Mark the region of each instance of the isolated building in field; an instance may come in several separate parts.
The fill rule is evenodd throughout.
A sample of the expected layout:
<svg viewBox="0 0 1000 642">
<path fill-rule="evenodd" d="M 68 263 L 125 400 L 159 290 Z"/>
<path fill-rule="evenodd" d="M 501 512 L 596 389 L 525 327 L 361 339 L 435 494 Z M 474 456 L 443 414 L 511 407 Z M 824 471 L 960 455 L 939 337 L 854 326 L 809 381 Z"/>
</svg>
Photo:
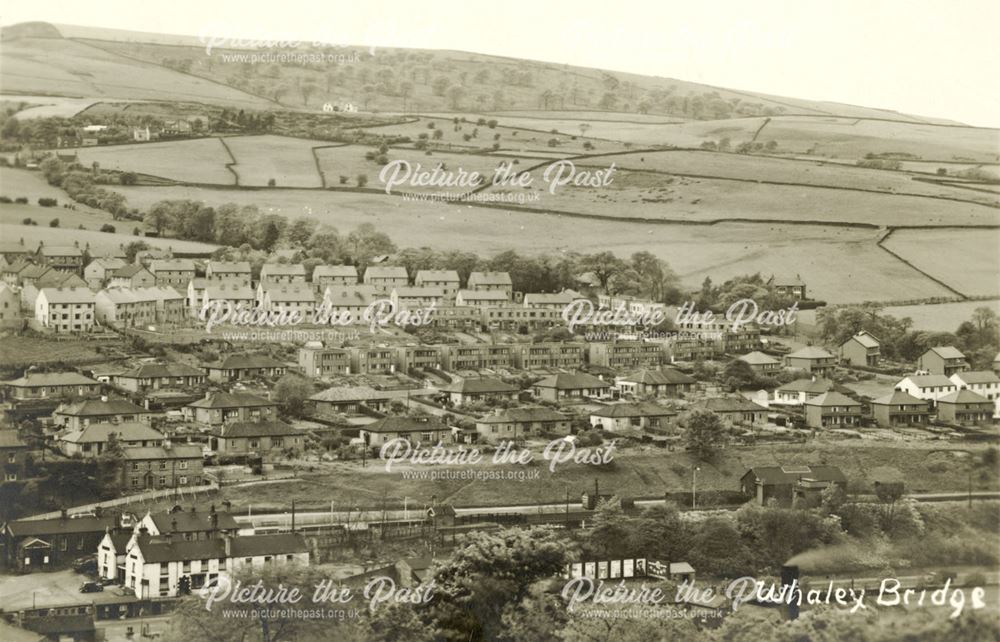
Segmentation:
<svg viewBox="0 0 1000 642">
<path fill-rule="evenodd" d="M 756 466 L 747 471 L 740 480 L 740 488 L 743 494 L 757 504 L 766 505 L 773 500 L 780 506 L 800 505 L 802 499 L 812 499 L 830 486 L 836 486 L 845 492 L 847 488 L 847 478 L 840 469 L 834 466 L 818 465 L 786 465 L 784 466 Z"/>
<path fill-rule="evenodd" d="M 797 273 L 794 277 L 786 276 L 776 276 L 772 275 L 766 284 L 773 288 L 777 294 L 795 299 L 802 300 L 807 299 L 807 291 L 805 283 Z"/>
</svg>

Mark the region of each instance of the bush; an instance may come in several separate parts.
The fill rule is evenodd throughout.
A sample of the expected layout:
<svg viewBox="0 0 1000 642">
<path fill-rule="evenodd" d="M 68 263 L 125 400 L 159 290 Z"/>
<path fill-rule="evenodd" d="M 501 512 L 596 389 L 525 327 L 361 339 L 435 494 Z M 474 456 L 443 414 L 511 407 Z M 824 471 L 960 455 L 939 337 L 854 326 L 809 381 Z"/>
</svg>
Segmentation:
<svg viewBox="0 0 1000 642">
<path fill-rule="evenodd" d="M 35 225 L 35 221 L 31 218 L 29 217 L 25 217 L 27 218 L 22 219 L 21 223 L 24 225 Z"/>
<path fill-rule="evenodd" d="M 57 199 L 48 197 L 42 197 L 38 199 L 38 205 L 45 207 L 53 207 L 58 204 Z"/>
<path fill-rule="evenodd" d="M 344 175 L 340 175 L 339 178 L 339 183 L 343 185 L 347 184 L 349 180 L 349 176 Z"/>
<path fill-rule="evenodd" d="M 110 233 L 115 233 L 116 229 L 114 225 L 108 224 L 103 224 L 100 229 L 101 232 Z"/>
<path fill-rule="evenodd" d="M 368 176 L 365 174 L 359 174 L 356 178 L 356 182 L 358 187 L 365 187 L 368 181 Z"/>
<path fill-rule="evenodd" d="M 276 185 L 276 180 L 273 178 L 269 178 L 268 183 L 267 182 L 268 187 L 275 187 Z"/>
<path fill-rule="evenodd" d="M 13 202 L 13 201 L 10 197 L 4 196 L 0 196 L 0 203 L 3 203 L 8 204 Z"/>
<path fill-rule="evenodd" d="M 49 227 L 54 228 L 58 228 L 60 225 L 60 220 L 57 218 L 55 218 L 49 221 Z"/>
<path fill-rule="evenodd" d="M 27 204 L 28 202 L 28 198 L 26 197 L 18 197 L 15 199 L 15 203 L 20 204 Z"/>
</svg>

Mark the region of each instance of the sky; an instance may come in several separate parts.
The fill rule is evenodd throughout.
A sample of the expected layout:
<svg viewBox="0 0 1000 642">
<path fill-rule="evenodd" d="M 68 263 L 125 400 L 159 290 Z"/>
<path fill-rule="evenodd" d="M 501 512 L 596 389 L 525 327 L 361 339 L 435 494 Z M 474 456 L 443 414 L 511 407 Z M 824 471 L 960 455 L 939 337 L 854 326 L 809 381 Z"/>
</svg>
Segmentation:
<svg viewBox="0 0 1000 642">
<path fill-rule="evenodd" d="M 799 98 L 832 101 L 950 119 L 978 126 L 1000 127 L 1000 47 L 996 29 L 1000 22 L 1000 0 L 837 0 L 833 2 L 786 0 L 693 2 L 608 0 L 506 0 L 502 2 L 440 0 L 418 3 L 413 0 L 249 3 L 232 1 L 172 0 L 167 4 L 129 0 L 6 0 L 0 10 L 0 24 L 37 21 L 218 38 L 288 39 L 331 43 L 460 50 L 666 77 L 724 87 Z"/>
</svg>

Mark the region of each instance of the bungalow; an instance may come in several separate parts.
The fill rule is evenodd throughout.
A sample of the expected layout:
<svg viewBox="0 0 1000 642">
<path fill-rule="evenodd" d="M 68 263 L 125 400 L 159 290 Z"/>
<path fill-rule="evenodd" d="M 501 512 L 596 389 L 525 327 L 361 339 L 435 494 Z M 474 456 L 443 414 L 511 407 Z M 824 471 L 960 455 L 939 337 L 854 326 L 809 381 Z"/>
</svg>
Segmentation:
<svg viewBox="0 0 1000 642">
<path fill-rule="evenodd" d="M 251 422 L 240 421 L 224 424 L 214 429 L 211 434 L 211 448 L 221 454 L 230 455 L 235 454 L 266 453 L 276 450 L 280 451 L 288 449 L 302 451 L 304 440 L 303 433 L 280 421 L 274 420 L 263 420 Z"/>
<path fill-rule="evenodd" d="M 74 372 L 56 373 L 45 373 L 29 371 L 19 378 L 1 383 L 8 397 L 17 400 L 30 400 L 56 398 L 81 397 L 96 396 L 100 394 L 101 384 L 94 380 Z"/>
<path fill-rule="evenodd" d="M 771 356 L 759 351 L 756 351 L 737 357 L 737 360 L 747 363 L 756 374 L 765 375 L 776 373 L 781 369 L 781 362 Z"/>
<path fill-rule="evenodd" d="M 208 261 L 206 268 L 206 275 L 205 277 L 208 282 L 230 282 L 238 284 L 239 286 L 249 288 L 251 284 L 251 268 L 249 262 L 243 261 L 232 262 L 218 261 Z"/>
<path fill-rule="evenodd" d="M 501 292 L 505 295 L 505 299 L 510 300 L 513 292 L 512 281 L 508 272 L 481 272 L 477 271 L 470 274 L 467 284 L 468 289 L 480 291 L 490 291 Z"/>
<path fill-rule="evenodd" d="M 470 290 L 459 290 L 456 296 L 456 306 L 460 306 L 484 308 L 501 306 L 506 304 L 510 301 L 508 295 L 502 291 L 492 290 Z"/>
<path fill-rule="evenodd" d="M 376 291 L 382 294 L 386 294 L 394 288 L 408 285 L 409 278 L 405 267 L 397 266 L 370 266 L 366 268 L 363 279 L 364 284 L 374 287 Z"/>
<path fill-rule="evenodd" d="M 126 400 L 101 398 L 62 404 L 56 408 L 52 416 L 54 425 L 71 430 L 81 430 L 92 424 L 101 424 L 105 423 L 118 424 L 139 422 L 149 424 L 154 413 Z"/>
<path fill-rule="evenodd" d="M 281 284 L 306 283 L 306 272 L 305 267 L 301 264 L 275 263 L 265 263 L 262 267 L 260 273 L 260 282 L 270 285 Z"/>
<path fill-rule="evenodd" d="M 354 414 L 366 410 L 374 410 L 381 413 L 388 409 L 390 401 L 390 395 L 366 386 L 336 386 L 310 396 L 309 400 L 313 405 L 316 412 L 322 414 L 326 413 L 330 414 L 337 413 Z"/>
<path fill-rule="evenodd" d="M 391 289 L 390 300 L 393 304 L 395 310 L 409 310 L 428 309 L 444 302 L 446 294 L 444 289 L 434 286 L 401 286 Z"/>
<path fill-rule="evenodd" d="M 189 259 L 157 259 L 150 261 L 149 270 L 154 276 L 156 285 L 162 287 L 186 288 L 190 281 L 195 278 L 196 269 L 193 261 Z"/>
<path fill-rule="evenodd" d="M 204 398 L 188 404 L 184 409 L 184 413 L 187 419 L 207 426 L 220 426 L 224 424 L 240 422 L 256 422 L 275 419 L 277 414 L 278 403 L 249 393 L 208 392 Z"/>
<path fill-rule="evenodd" d="M 47 570 L 82 556 L 92 555 L 107 530 L 117 525 L 114 516 L 82 516 L 71 518 L 65 512 L 61 517 L 45 519 L 21 519 L 8 522 L 3 526 L 3 547 L 6 566 L 19 572 L 33 572 Z"/>
<path fill-rule="evenodd" d="M 585 373 L 572 374 L 568 373 L 559 373 L 545 378 L 533 384 L 532 389 L 533 393 L 537 398 L 550 401 L 563 401 L 577 399 L 582 400 L 588 398 L 602 398 L 610 395 L 612 386 L 601 379 Z"/>
<path fill-rule="evenodd" d="M 197 590 L 216 581 L 222 575 L 230 576 L 245 568 L 272 568 L 284 565 L 309 565 L 310 548 L 301 534 L 293 533 L 251 535 L 236 537 L 226 536 L 205 540 L 188 541 L 175 539 L 171 534 L 138 537 L 125 559 L 124 585 L 140 599 L 177 596 L 183 583 L 188 589 Z"/>
<path fill-rule="evenodd" d="M 287 365 L 266 355 L 248 355 L 231 355 L 218 362 L 205 365 L 209 380 L 217 382 L 228 382 L 245 380 L 257 378 L 275 378 L 283 376 L 287 371 Z"/>
<path fill-rule="evenodd" d="M 86 288 L 44 288 L 38 295 L 35 305 L 35 320 L 43 327 L 58 333 L 67 333 L 88 332 L 93 329 L 95 318 L 95 300 L 94 293 Z"/>
<path fill-rule="evenodd" d="M 840 362 L 855 366 L 870 367 L 877 367 L 880 357 L 880 343 L 878 339 L 866 331 L 860 331 L 839 346 Z"/>
<path fill-rule="evenodd" d="M 905 378 L 894 385 L 895 389 L 902 390 L 919 399 L 935 402 L 939 399 L 957 390 L 957 386 L 946 376 L 942 374 L 932 374 L 930 375 L 912 375 Z"/>
<path fill-rule="evenodd" d="M 124 259 L 112 257 L 105 257 L 92 260 L 84 269 L 84 279 L 88 286 L 96 289 L 104 286 L 114 272 L 119 269 L 128 265 Z"/>
<path fill-rule="evenodd" d="M 665 367 L 656 370 L 648 369 L 642 369 L 627 375 L 616 377 L 615 386 L 624 394 L 642 397 L 646 396 L 663 397 L 678 397 L 682 394 L 691 392 L 697 382 L 693 377 L 673 368 Z"/>
<path fill-rule="evenodd" d="M 949 377 L 957 372 L 968 370 L 969 365 L 964 354 L 953 346 L 937 346 L 929 349 L 919 357 L 917 366 L 919 370 L 934 375 L 942 375 Z"/>
<path fill-rule="evenodd" d="M 165 439 L 162 446 L 123 448 L 122 477 L 122 488 L 128 490 L 145 490 L 196 486 L 202 484 L 203 464 L 202 446 L 198 445 L 174 444 Z"/>
<path fill-rule="evenodd" d="M 666 428 L 673 423 L 677 413 L 673 410 L 655 403 L 647 402 L 623 402 L 605 406 L 591 413 L 590 418 L 591 425 L 612 432 Z"/>
<path fill-rule="evenodd" d="M 460 406 L 472 403 L 506 401 L 516 401 L 520 391 L 518 387 L 493 378 L 484 377 L 480 378 L 467 378 L 454 382 L 440 389 L 448 394 L 450 402 L 456 406 Z"/>
<path fill-rule="evenodd" d="M 156 277 L 151 272 L 141 265 L 135 264 L 126 265 L 112 272 L 108 287 L 134 288 L 141 287 L 151 287 L 156 285 Z"/>
<path fill-rule="evenodd" d="M 117 424 L 105 423 L 89 425 L 79 430 L 68 431 L 56 437 L 56 445 L 63 454 L 70 457 L 78 455 L 87 458 L 97 457 L 105 452 L 112 437 L 124 448 L 158 446 L 164 438 L 164 434 L 143 423 L 127 422 Z"/>
<path fill-rule="evenodd" d="M 966 424 L 978 424 L 991 422 L 994 412 L 994 402 L 969 389 L 962 389 L 937 399 L 938 420 Z"/>
<path fill-rule="evenodd" d="M 549 436 L 565 436 L 571 433 L 571 420 L 569 416 L 544 407 L 522 407 L 524 408 L 498 409 L 476 421 L 475 427 L 480 440 L 492 444 L 507 440 L 517 440 L 525 438 Z"/>
<path fill-rule="evenodd" d="M 718 398 L 709 398 L 704 401 L 703 407 L 719 415 L 722 420 L 730 425 L 745 424 L 759 424 L 766 423 L 766 408 L 743 397 L 722 397 Z"/>
<path fill-rule="evenodd" d="M 929 422 L 930 412 L 928 401 L 917 398 L 902 390 L 896 390 L 888 395 L 875 399 L 871 403 L 873 417 L 879 426 L 889 428 L 897 426 L 925 425 Z"/>
<path fill-rule="evenodd" d="M 792 465 L 790 466 L 762 466 L 751 468 L 740 480 L 741 492 L 757 504 L 766 505 L 773 499 L 778 505 L 787 506 L 799 505 L 800 501 L 830 486 L 836 486 L 846 492 L 847 480 L 842 471 L 835 466 L 819 465 Z"/>
<path fill-rule="evenodd" d="M 859 426 L 861 422 L 861 416 L 862 404 L 836 391 L 830 391 L 805 402 L 806 424 L 813 428 L 849 426 Z"/>
<path fill-rule="evenodd" d="M 816 346 L 807 346 L 785 356 L 785 364 L 787 368 L 798 369 L 821 376 L 825 376 L 833 370 L 834 366 L 834 356 L 824 349 Z"/>
<path fill-rule="evenodd" d="M 356 266 L 350 265 L 319 265 L 314 268 L 312 276 L 312 282 L 314 287 L 321 290 L 330 285 L 336 285 L 349 286 L 358 284 L 358 274 Z"/>
<path fill-rule="evenodd" d="M 361 427 L 359 431 L 361 438 L 366 446 L 376 452 L 385 444 L 395 439 L 403 439 L 415 444 L 426 446 L 449 442 L 451 434 L 451 429 L 435 417 L 423 416 L 414 417 L 390 416 Z"/>
<path fill-rule="evenodd" d="M 122 328 L 143 327 L 156 323 L 156 300 L 147 296 L 141 296 L 131 289 L 118 286 L 100 291 L 95 296 L 95 311 L 97 320 L 102 324 Z"/>
<path fill-rule="evenodd" d="M 414 280 L 414 284 L 419 287 L 432 287 L 441 289 L 444 293 L 444 297 L 450 300 L 454 298 L 460 288 L 460 279 L 456 270 L 419 270 L 416 275 Z"/>
<path fill-rule="evenodd" d="M 776 389 L 771 403 L 777 405 L 801 406 L 807 401 L 834 389 L 835 385 L 831 380 L 814 377 L 810 379 L 799 379 L 783 385 Z"/>
<path fill-rule="evenodd" d="M 142 392 L 169 389 L 187 388 L 204 384 L 206 380 L 206 375 L 203 369 L 179 363 L 149 363 L 134 367 L 112 376 L 112 382 L 117 387 L 134 392 Z"/>
</svg>

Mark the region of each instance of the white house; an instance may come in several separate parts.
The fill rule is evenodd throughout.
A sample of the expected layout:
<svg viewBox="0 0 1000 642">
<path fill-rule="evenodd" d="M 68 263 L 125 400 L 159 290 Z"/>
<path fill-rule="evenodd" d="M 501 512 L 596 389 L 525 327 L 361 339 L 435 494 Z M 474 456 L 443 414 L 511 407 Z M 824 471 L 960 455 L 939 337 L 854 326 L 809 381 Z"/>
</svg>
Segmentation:
<svg viewBox="0 0 1000 642">
<path fill-rule="evenodd" d="M 958 386 L 943 374 L 932 374 L 930 375 L 911 375 L 898 382 L 894 387 L 898 390 L 902 390 L 919 399 L 936 403 L 940 399 L 957 390 Z"/>
<path fill-rule="evenodd" d="M 93 292 L 87 288 L 46 288 L 42 289 L 35 301 L 35 320 L 43 326 L 58 333 L 85 332 L 92 330 L 95 322 L 95 297 Z"/>
<path fill-rule="evenodd" d="M 957 386 L 958 390 L 968 389 L 995 403 L 994 418 L 1000 418 L 1000 377 L 994 371 L 967 371 L 957 372 L 951 375 L 950 380 Z"/>
</svg>

